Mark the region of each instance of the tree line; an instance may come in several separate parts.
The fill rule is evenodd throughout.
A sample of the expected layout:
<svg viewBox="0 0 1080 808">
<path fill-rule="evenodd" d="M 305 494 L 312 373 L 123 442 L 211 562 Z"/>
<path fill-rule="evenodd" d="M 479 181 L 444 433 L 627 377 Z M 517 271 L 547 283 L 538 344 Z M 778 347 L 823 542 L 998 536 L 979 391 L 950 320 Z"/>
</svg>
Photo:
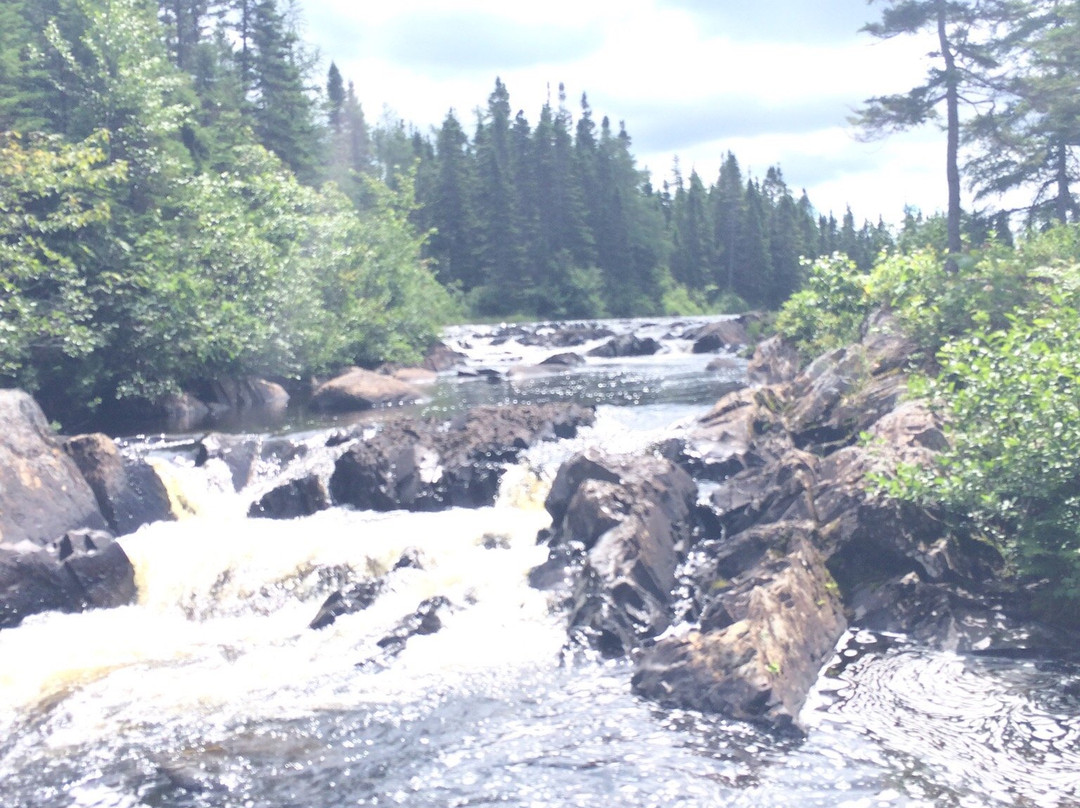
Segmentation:
<svg viewBox="0 0 1080 808">
<path fill-rule="evenodd" d="M 417 225 L 432 234 L 426 246 L 443 282 L 462 291 L 473 312 L 488 315 L 526 313 L 547 317 L 649 314 L 777 306 L 800 285 L 800 259 L 844 249 L 867 267 L 881 250 L 892 247 L 892 237 L 884 223 L 856 225 L 849 209 L 841 220 L 817 214 L 804 191 L 796 199 L 778 167 L 769 167 L 764 178 L 745 177 L 735 156 L 729 152 L 715 181 L 708 187 L 695 169 L 684 179 L 676 161 L 671 180 L 655 188 L 648 172 L 637 167 L 625 122 L 614 127 L 606 115 L 598 123 L 584 93 L 576 119 L 568 107 L 565 87 L 543 105 L 533 126 L 521 109 L 514 114 L 507 86 L 496 78 L 494 89 L 478 113 L 471 138 L 452 109 L 430 137 L 403 127 L 378 139 L 399 142 L 391 154 L 416 165 Z M 387 171 L 387 156 L 375 148 L 376 161 Z"/>
</svg>

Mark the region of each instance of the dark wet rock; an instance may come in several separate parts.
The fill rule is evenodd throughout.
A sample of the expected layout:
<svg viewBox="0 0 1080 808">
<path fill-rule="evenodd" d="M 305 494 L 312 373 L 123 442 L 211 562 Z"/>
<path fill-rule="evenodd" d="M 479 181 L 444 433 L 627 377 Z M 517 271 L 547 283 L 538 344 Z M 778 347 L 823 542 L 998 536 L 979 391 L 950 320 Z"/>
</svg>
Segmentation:
<svg viewBox="0 0 1080 808">
<path fill-rule="evenodd" d="M 593 422 L 593 410 L 568 403 L 509 407 L 478 407 L 451 421 L 405 420 L 388 423 L 373 437 L 359 441 L 338 460 L 329 485 L 334 502 L 375 510 L 438 510 L 454 506 L 475 507 L 493 504 L 506 464 L 515 460 L 523 450 L 539 441 L 573 436 L 579 427 Z"/>
<path fill-rule="evenodd" d="M 314 473 L 279 484 L 250 506 L 248 516 L 255 518 L 288 519 L 304 516 L 308 516 L 330 507 L 331 503 L 329 491 L 321 478 Z"/>
<path fill-rule="evenodd" d="M 208 421 L 211 415 L 211 411 L 209 406 L 193 394 L 185 393 L 170 394 L 163 397 L 157 402 L 157 407 L 169 430 L 173 431 L 184 432 L 194 429 Z"/>
<path fill-rule="evenodd" d="M 608 327 L 595 323 L 576 323 L 557 329 L 550 337 L 549 344 L 554 347 L 572 347 L 582 345 L 590 341 L 612 336 L 613 332 Z"/>
<path fill-rule="evenodd" d="M 792 445 L 783 428 L 781 416 L 785 403 L 776 390 L 769 388 L 746 388 L 728 394 L 719 400 L 712 410 L 698 421 L 683 440 L 681 448 L 676 454 L 678 462 L 701 479 L 722 480 L 744 470 L 762 465 L 778 456 Z"/>
<path fill-rule="evenodd" d="M 242 436 L 211 433 L 199 440 L 196 449 L 195 464 L 201 467 L 211 460 L 220 460 L 228 467 L 235 491 L 240 491 L 251 482 L 254 469 L 260 455 L 261 439 L 253 436 Z"/>
<path fill-rule="evenodd" d="M 594 452 L 573 457 L 560 468 L 546 504 L 555 524 L 549 539 L 549 561 L 532 571 L 530 581 L 534 586 L 555 591 L 568 606 L 570 635 L 607 656 L 621 656 L 663 632 L 671 623 L 671 603 L 677 565 L 685 553 L 690 536 L 696 487 L 688 475 L 671 462 L 659 457 L 610 457 Z"/>
<path fill-rule="evenodd" d="M 64 443 L 64 449 L 74 461 L 93 491 L 100 510 L 112 531 L 118 535 L 130 534 L 143 525 L 175 518 L 167 490 L 151 465 L 145 461 L 124 457 L 110 437 L 96 433 L 69 438 Z"/>
<path fill-rule="evenodd" d="M 711 323 L 692 329 L 683 335 L 685 339 L 693 340 L 693 353 L 713 353 L 723 350 L 735 350 L 748 344 L 749 336 L 745 326 L 739 318 L 732 318 Z"/>
<path fill-rule="evenodd" d="M 49 611 L 76 612 L 89 608 L 110 608 L 134 602 L 137 594 L 134 579 L 134 571 L 121 546 L 112 540 L 109 534 L 96 532 L 83 534 L 75 533 L 62 539 L 58 550 L 63 556 L 39 548 L 28 542 L 0 546 L 0 628 L 14 627 L 33 614 Z"/>
<path fill-rule="evenodd" d="M 656 339 L 649 337 L 644 338 L 631 334 L 617 336 L 605 343 L 588 351 L 587 356 L 607 358 L 646 356 L 658 353 L 662 347 Z"/>
<path fill-rule="evenodd" d="M 389 654 L 396 654 L 403 650 L 408 640 L 415 636 L 434 634 L 442 628 L 442 619 L 440 614 L 450 607 L 450 601 L 441 595 L 425 600 L 419 604 L 415 612 L 407 616 L 388 634 L 379 640 L 377 644 Z"/>
<path fill-rule="evenodd" d="M 829 659 L 846 626 L 838 591 L 805 527 L 786 524 L 773 527 L 783 535 L 774 537 L 769 543 L 789 547 L 786 555 L 756 567 L 743 579 L 735 581 L 714 604 L 716 613 L 708 630 L 695 630 L 681 636 L 666 636 L 642 653 L 631 683 L 637 693 L 667 705 L 717 712 L 735 718 L 765 723 L 780 729 L 797 729 L 797 716 L 822 665 Z"/>
<path fill-rule="evenodd" d="M 223 462 L 229 470 L 235 491 L 240 491 L 256 480 L 261 470 L 269 468 L 283 468 L 308 454 L 310 450 L 308 442 L 287 436 L 241 435 L 209 433 L 196 442 L 194 463 L 200 467 L 212 460 Z M 330 446 L 353 439 L 354 435 L 350 432 L 334 432 L 327 436 L 326 445 Z"/>
<path fill-rule="evenodd" d="M 569 352 L 564 352 L 550 356 L 543 360 L 540 364 L 544 366 L 553 366 L 559 368 L 577 367 L 587 362 L 580 354 Z"/>
<path fill-rule="evenodd" d="M 383 579 L 369 579 L 335 591 L 325 600 L 309 625 L 309 629 L 321 629 L 333 624 L 339 617 L 365 610 L 373 604 L 385 587 Z"/>
<path fill-rule="evenodd" d="M 78 611 L 82 608 L 81 594 L 64 568 L 44 550 L 22 543 L 20 547 L 0 545 L 0 629 L 15 627 L 30 615 L 55 610 L 70 612 Z"/>
<path fill-rule="evenodd" d="M 76 581 L 82 594 L 85 606 L 95 608 L 113 608 L 132 603 L 136 600 L 137 592 L 134 577 L 134 569 L 119 542 L 112 542 L 102 547 L 75 553 L 62 563 Z"/>
<path fill-rule="evenodd" d="M 416 402 L 424 395 L 413 386 L 384 375 L 371 371 L 355 368 L 318 386 L 312 395 L 309 405 L 313 411 L 332 413 L 357 411 Z"/>
<path fill-rule="evenodd" d="M 438 373 L 451 370 L 464 363 L 468 359 L 466 355 L 451 348 L 441 341 L 437 341 L 428 350 L 421 365 L 426 369 Z"/>
<path fill-rule="evenodd" d="M 472 378 L 483 379 L 493 384 L 502 381 L 503 375 L 500 371 L 490 368 L 481 368 L 473 369 L 463 369 L 458 371 L 458 376 L 462 378 Z"/>
<path fill-rule="evenodd" d="M 28 540 L 39 545 L 47 545 L 69 530 L 86 527 L 104 530 L 108 524 L 99 507 L 93 491 L 51 430 L 40 408 L 30 395 L 20 390 L 0 390 L 0 544 Z"/>
<path fill-rule="evenodd" d="M 287 408 L 289 401 L 289 394 L 281 384 L 257 377 L 241 377 L 207 380 L 195 386 L 193 391 L 197 397 L 207 405 L 212 412 L 230 410 L 236 412 L 258 411 L 271 412 L 280 412 Z"/>
</svg>

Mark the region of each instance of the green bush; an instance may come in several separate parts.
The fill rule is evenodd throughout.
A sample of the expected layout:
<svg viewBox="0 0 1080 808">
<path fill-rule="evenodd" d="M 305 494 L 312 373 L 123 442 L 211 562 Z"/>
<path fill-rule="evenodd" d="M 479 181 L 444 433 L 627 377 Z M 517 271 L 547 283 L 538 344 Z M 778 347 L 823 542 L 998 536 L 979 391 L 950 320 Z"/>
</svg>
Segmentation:
<svg viewBox="0 0 1080 808">
<path fill-rule="evenodd" d="M 1076 309 L 1058 305 L 1049 316 L 1013 317 L 1007 329 L 986 331 L 947 343 L 939 352 L 940 374 L 915 385 L 913 391 L 933 402 L 943 415 L 951 445 L 930 468 L 904 467 L 891 487 L 892 494 L 941 509 L 955 527 L 989 538 L 1013 560 L 1018 574 L 1047 581 L 1041 605 L 1047 609 L 1065 608 L 1079 620 L 1080 594 L 1080 314 Z"/>
<path fill-rule="evenodd" d="M 858 273 L 853 261 L 844 255 L 836 254 L 809 262 L 806 285 L 785 303 L 778 314 L 775 324 L 776 332 L 795 345 L 806 362 L 821 353 L 854 341 L 858 338 L 860 327 L 874 304 L 867 292 L 867 277 Z"/>
</svg>

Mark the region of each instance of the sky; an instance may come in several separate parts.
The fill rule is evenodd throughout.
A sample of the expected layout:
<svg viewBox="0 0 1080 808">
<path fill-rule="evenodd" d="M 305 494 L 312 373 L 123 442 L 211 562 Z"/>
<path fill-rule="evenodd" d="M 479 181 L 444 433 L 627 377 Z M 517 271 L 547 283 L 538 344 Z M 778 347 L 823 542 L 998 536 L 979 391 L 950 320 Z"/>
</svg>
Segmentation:
<svg viewBox="0 0 1080 808">
<path fill-rule="evenodd" d="M 557 104 L 558 85 L 563 82 L 575 120 L 584 91 L 596 120 L 625 121 L 638 167 L 650 169 L 655 186 L 672 177 L 675 156 L 685 178 L 695 169 L 707 186 L 714 182 L 726 153 L 733 152 L 745 173 L 762 178 L 769 167 L 777 164 L 796 193 L 804 188 L 818 211 L 840 217 L 849 205 L 857 218 L 899 223 L 908 204 L 930 214 L 945 208 L 944 135 L 933 126 L 867 143 L 847 120 L 867 97 L 909 90 L 924 78 L 932 43 L 914 36 L 880 41 L 858 30 L 879 15 L 879 9 L 862 0 L 545 0 L 541 3 L 500 0 L 395 0 L 388 2 L 345 0 L 299 0 L 303 31 L 327 68 L 331 59 L 354 86 L 369 121 L 378 121 L 386 111 L 429 134 L 452 109 L 470 134 L 474 129 L 476 110 L 485 106 L 497 76 L 507 85 L 514 114 L 520 109 L 534 125 L 547 97 Z"/>
</svg>

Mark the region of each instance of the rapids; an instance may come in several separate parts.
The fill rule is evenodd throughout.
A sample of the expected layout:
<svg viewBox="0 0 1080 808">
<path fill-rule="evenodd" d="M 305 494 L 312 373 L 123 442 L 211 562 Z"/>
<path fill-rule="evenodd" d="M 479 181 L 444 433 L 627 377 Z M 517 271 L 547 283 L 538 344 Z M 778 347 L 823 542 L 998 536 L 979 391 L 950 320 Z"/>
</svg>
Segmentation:
<svg viewBox="0 0 1080 808">
<path fill-rule="evenodd" d="M 809 736 L 796 742 L 713 716 L 661 709 L 630 694 L 630 665 L 564 654 L 565 629 L 541 593 L 527 587 L 525 573 L 547 556 L 535 535 L 549 522 L 541 504 L 559 462 L 588 444 L 628 452 L 670 435 L 741 379 L 742 367 L 706 372 L 709 356 L 693 355 L 675 322 L 610 324 L 661 337 L 665 352 L 652 357 L 596 360 L 561 374 L 505 378 L 506 369 L 561 351 L 504 339 L 497 326 L 454 329 L 447 340 L 470 355 L 470 363 L 505 374 L 500 383 L 446 377 L 434 388 L 427 410 L 440 413 L 490 401 L 577 400 L 598 404 L 597 423 L 572 440 L 539 444 L 505 475 L 494 507 L 419 514 L 378 514 L 339 508 L 288 521 L 247 519 L 247 506 L 294 465 L 266 462 L 246 489 L 236 493 L 223 463 L 194 468 L 182 437 L 129 438 L 124 450 L 151 457 L 190 516 L 149 526 L 120 540 L 136 568 L 140 601 L 130 607 L 72 615 L 42 614 L 0 634 L 0 807 L 9 808 L 315 808 L 352 805 L 457 806 L 932 806 L 1080 806 L 1080 668 L 1051 660 L 1010 660 L 929 652 L 898 638 L 854 631 L 844 638 L 803 712 Z M 384 575 L 387 584 L 371 607 L 315 632 L 307 627 L 323 599 L 342 584 Z M 441 631 L 411 638 L 397 654 L 378 642 L 424 600 L 444 596 Z M 324 449 L 291 462 L 328 474 L 334 457 Z"/>
</svg>

